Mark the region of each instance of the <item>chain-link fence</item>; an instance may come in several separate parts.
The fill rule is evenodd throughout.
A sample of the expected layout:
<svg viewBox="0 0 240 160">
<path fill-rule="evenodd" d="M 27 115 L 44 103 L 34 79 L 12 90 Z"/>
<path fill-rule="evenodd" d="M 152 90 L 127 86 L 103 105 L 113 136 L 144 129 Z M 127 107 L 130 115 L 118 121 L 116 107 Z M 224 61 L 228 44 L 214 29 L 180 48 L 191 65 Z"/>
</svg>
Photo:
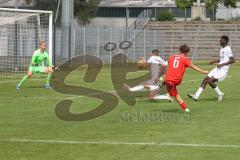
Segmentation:
<svg viewBox="0 0 240 160">
<path fill-rule="evenodd" d="M 93 55 L 102 59 L 106 63 L 111 63 L 112 56 L 119 53 L 123 53 L 127 55 L 130 61 L 134 61 L 140 57 L 146 56 L 150 54 L 153 49 L 156 48 L 162 51 L 163 34 L 162 32 L 142 30 L 131 30 L 107 28 L 100 27 L 82 28 L 57 27 L 55 31 L 55 58 L 56 63 L 58 64 L 75 56 L 80 55 Z M 66 36 L 62 36 L 62 34 L 70 36 L 67 38 Z M 66 49 L 65 46 L 69 46 L 71 48 Z"/>
<path fill-rule="evenodd" d="M 81 28 L 57 27 L 55 34 L 55 58 L 57 64 L 61 63 L 66 60 L 78 55 L 93 55 L 102 59 L 106 63 L 111 63 L 111 59 L 114 54 L 123 53 L 127 55 L 130 61 L 136 61 L 140 57 L 148 57 L 153 49 L 157 49 L 160 51 L 162 58 L 168 58 L 172 54 L 177 52 L 180 45 L 186 43 L 191 47 L 191 58 L 194 60 L 198 60 L 211 59 L 219 56 L 219 51 L 220 47 L 219 42 L 221 35 L 228 35 L 230 38 L 229 45 L 231 46 L 236 58 L 240 57 L 239 50 L 240 52 L 240 34 L 236 31 L 171 31 L 149 30 L 145 29 L 141 30 L 132 30 L 118 29 L 99 27 L 85 27 Z M 62 36 L 63 34 L 70 37 Z M 69 32 L 67 34 L 63 32 Z M 66 48 L 68 45 L 70 48 Z"/>
<path fill-rule="evenodd" d="M 236 31 L 171 31 L 149 30 L 145 29 L 139 30 L 131 30 L 97 27 L 54 27 L 53 36 L 53 56 L 52 58 L 55 65 L 59 65 L 76 56 L 83 55 L 93 55 L 103 60 L 105 64 L 110 64 L 114 55 L 121 53 L 127 55 L 129 61 L 132 62 L 136 61 L 140 57 L 148 57 L 153 49 L 158 49 L 160 52 L 160 56 L 166 59 L 172 54 L 178 52 L 178 47 L 182 44 L 187 43 L 191 49 L 190 57 L 194 60 L 204 60 L 208 59 L 219 58 L 219 48 L 220 50 L 219 40 L 221 35 L 228 35 L 230 39 L 229 43 L 237 60 L 240 58 L 240 33 Z M 21 30 L 17 35 L 17 37 L 8 37 L 11 41 L 6 42 L 6 44 L 15 44 L 15 40 L 17 42 L 18 46 L 14 52 L 11 48 L 15 45 L 4 45 L 1 49 L 0 55 L 4 53 L 4 57 L 15 57 L 14 62 L 1 58 L 0 65 L 1 72 L 6 71 L 13 74 L 20 74 L 25 73 L 28 68 L 28 64 L 30 63 L 31 55 L 36 48 L 37 50 L 39 38 L 35 35 L 49 35 L 48 30 L 35 30 L 28 26 L 22 26 Z M 7 35 L 7 30 L 0 27 L 0 33 L 3 35 Z M 29 44 L 33 45 L 31 48 Z M 28 27 L 30 28 L 22 28 L 24 27 Z"/>
</svg>

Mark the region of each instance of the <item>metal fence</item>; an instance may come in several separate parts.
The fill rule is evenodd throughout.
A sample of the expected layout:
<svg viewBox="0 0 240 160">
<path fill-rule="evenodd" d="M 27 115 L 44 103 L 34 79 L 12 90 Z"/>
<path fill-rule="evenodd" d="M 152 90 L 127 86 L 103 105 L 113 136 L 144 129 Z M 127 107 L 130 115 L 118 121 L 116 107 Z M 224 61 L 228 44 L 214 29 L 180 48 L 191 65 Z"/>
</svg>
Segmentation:
<svg viewBox="0 0 240 160">
<path fill-rule="evenodd" d="M 97 27 L 85 28 L 62 28 L 57 27 L 55 31 L 55 59 L 58 64 L 75 56 L 80 55 L 93 55 L 98 57 L 102 59 L 106 63 L 111 63 L 112 56 L 119 53 L 123 53 L 128 56 L 129 60 L 134 61 L 140 57 L 146 56 L 155 48 L 159 48 L 157 49 L 163 50 L 162 46 L 163 36 L 162 32 L 151 31 L 143 30 L 132 30 L 118 29 Z M 64 35 L 69 35 L 71 39 L 61 36 L 65 31 L 70 32 L 67 34 Z M 69 49 L 63 49 L 63 45 L 65 47 L 69 46 Z"/>
<path fill-rule="evenodd" d="M 97 27 L 55 27 L 53 34 L 53 58 L 55 65 L 59 65 L 76 56 L 83 55 L 93 55 L 103 60 L 105 64 L 110 64 L 114 55 L 121 53 L 127 55 L 129 61 L 134 62 L 140 57 L 148 57 L 153 49 L 158 49 L 160 52 L 160 56 L 166 59 L 172 54 L 177 52 L 180 45 L 186 43 L 190 46 L 191 50 L 190 57 L 194 60 L 204 60 L 208 59 L 219 58 L 219 51 L 220 47 L 219 42 L 220 36 L 224 34 L 230 36 L 230 45 L 237 60 L 240 59 L 240 33 L 237 31 L 171 31 L 149 30 L 145 29 L 139 30 L 131 30 Z M 13 74 L 21 74 L 26 72 L 32 55 L 30 54 L 36 49 L 36 40 L 27 35 L 33 31 L 27 27 L 25 30 L 30 32 L 20 32 L 22 34 L 14 38 L 19 38 L 17 42 L 19 49 L 12 51 L 11 46 L 7 45 L 5 47 L 1 47 L 1 53 L 5 53 L 4 58 L 2 55 L 0 62 L 0 72 L 6 72 Z M 15 57 L 16 62 L 8 61 L 9 57 Z M 48 35 L 47 30 L 44 31 L 44 35 Z M 33 43 L 32 50 L 28 47 Z M 15 42 L 13 36 L 11 40 Z M 2 29 L 2 34 L 5 33 Z"/>
<path fill-rule="evenodd" d="M 227 35 L 231 38 L 229 43 L 232 48 L 233 52 L 236 56 L 236 58 L 240 58 L 240 33 L 233 31 L 169 31 L 149 30 L 145 29 L 139 30 L 131 30 L 96 27 L 87 28 L 56 28 L 55 45 L 55 51 L 56 61 L 58 64 L 75 56 L 80 55 L 93 55 L 98 57 L 102 59 L 106 63 L 111 63 L 112 56 L 119 53 L 123 53 L 127 55 L 128 59 L 131 61 L 136 61 L 140 57 L 145 57 L 149 56 L 152 50 L 156 49 L 160 50 L 161 55 L 165 58 L 169 57 L 172 54 L 177 52 L 178 48 L 181 44 L 186 43 L 190 46 L 191 50 L 191 58 L 194 60 L 198 60 L 211 59 L 219 56 L 219 48 L 220 50 L 219 40 L 221 35 Z M 69 35 L 70 39 L 65 36 L 60 36 L 67 31 L 70 33 L 64 35 Z M 66 49 L 69 45 L 70 49 Z"/>
</svg>

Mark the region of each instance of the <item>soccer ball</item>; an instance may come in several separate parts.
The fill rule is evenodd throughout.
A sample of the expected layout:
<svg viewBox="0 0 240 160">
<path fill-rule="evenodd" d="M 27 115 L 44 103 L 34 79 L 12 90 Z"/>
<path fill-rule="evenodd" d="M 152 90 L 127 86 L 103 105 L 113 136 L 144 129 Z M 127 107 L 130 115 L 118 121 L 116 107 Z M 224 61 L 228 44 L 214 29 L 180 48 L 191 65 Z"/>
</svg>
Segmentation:
<svg viewBox="0 0 240 160">
<path fill-rule="evenodd" d="M 139 58 L 139 60 L 137 62 L 137 67 L 140 69 L 146 69 L 147 67 L 147 62 L 145 58 L 143 57 Z"/>
</svg>

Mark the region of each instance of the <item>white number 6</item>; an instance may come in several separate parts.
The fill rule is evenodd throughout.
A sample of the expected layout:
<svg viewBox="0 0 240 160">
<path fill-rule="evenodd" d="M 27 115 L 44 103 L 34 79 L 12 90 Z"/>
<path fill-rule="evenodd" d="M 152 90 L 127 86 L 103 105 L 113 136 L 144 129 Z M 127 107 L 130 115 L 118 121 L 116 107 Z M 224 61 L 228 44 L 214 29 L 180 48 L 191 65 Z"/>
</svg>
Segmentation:
<svg viewBox="0 0 240 160">
<path fill-rule="evenodd" d="M 174 68 L 178 68 L 179 64 L 179 61 L 180 57 L 175 57 L 173 65 Z"/>
</svg>

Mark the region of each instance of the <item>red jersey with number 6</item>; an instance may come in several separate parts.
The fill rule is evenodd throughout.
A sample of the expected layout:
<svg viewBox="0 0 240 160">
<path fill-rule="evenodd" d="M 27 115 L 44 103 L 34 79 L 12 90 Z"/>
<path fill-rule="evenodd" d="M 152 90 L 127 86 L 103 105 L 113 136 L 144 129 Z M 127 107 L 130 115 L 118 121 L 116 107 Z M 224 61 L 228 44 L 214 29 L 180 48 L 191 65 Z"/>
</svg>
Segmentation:
<svg viewBox="0 0 240 160">
<path fill-rule="evenodd" d="M 185 69 L 191 65 L 192 63 L 188 58 L 188 57 L 183 54 L 172 55 L 168 60 L 168 67 L 165 78 L 165 81 L 170 81 L 175 83 L 173 84 L 180 84 L 183 78 L 184 72 L 185 74 Z"/>
</svg>

